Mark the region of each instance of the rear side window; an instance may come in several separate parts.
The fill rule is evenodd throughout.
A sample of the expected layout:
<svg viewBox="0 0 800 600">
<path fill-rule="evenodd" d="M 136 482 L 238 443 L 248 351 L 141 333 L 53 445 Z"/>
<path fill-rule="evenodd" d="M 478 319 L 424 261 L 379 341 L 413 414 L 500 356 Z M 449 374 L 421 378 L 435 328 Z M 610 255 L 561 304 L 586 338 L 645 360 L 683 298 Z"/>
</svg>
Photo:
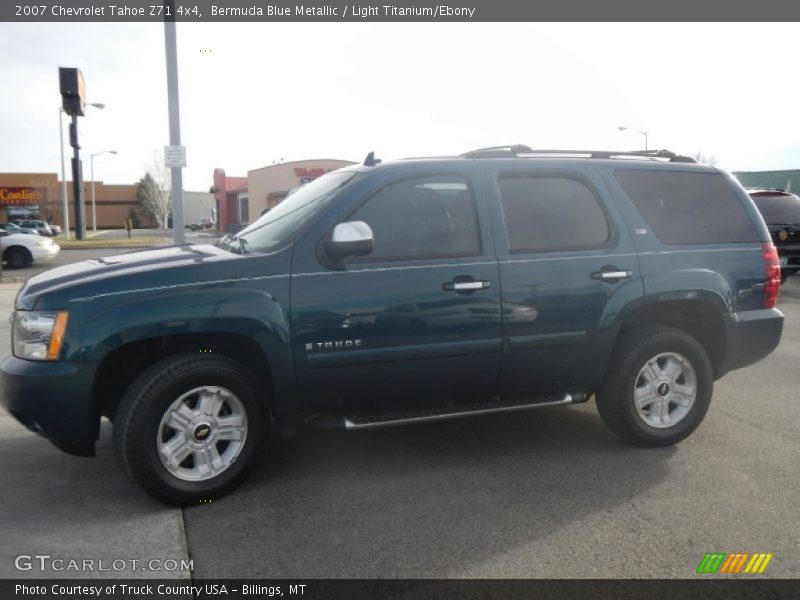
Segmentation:
<svg viewBox="0 0 800 600">
<path fill-rule="evenodd" d="M 636 170 L 616 170 L 616 178 L 658 239 L 665 244 L 710 244 L 760 241 L 758 233 L 741 202 L 730 185 L 720 174 L 672 171 Z"/>
<path fill-rule="evenodd" d="M 370 225 L 374 234 L 374 251 L 362 259 L 352 259 L 352 263 L 398 260 L 409 260 L 480 255 L 482 251 L 474 198 L 465 180 L 457 176 L 434 176 L 399 181 L 386 186 L 372 196 L 348 217 L 348 221 L 363 221 Z"/>
<path fill-rule="evenodd" d="M 756 193 L 751 196 L 767 224 L 800 224 L 800 198 L 790 194 L 772 194 Z"/>
<path fill-rule="evenodd" d="M 604 246 L 610 238 L 610 231 L 604 211 L 592 190 L 580 180 L 563 174 L 525 172 L 501 173 L 498 178 L 498 186 L 511 253 L 600 248 Z"/>
</svg>

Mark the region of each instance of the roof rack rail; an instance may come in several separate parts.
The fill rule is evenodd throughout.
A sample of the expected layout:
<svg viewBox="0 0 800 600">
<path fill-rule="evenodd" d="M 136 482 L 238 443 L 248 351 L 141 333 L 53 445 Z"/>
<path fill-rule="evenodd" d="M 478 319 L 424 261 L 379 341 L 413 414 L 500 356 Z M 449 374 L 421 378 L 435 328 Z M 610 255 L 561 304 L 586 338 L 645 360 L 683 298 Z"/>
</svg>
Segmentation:
<svg viewBox="0 0 800 600">
<path fill-rule="evenodd" d="M 461 155 L 464 158 L 492 158 L 515 157 L 522 153 L 534 152 L 528 146 L 517 144 L 513 145 L 498 146 L 482 148 L 467 152 Z"/>
<path fill-rule="evenodd" d="M 501 146 L 477 149 L 460 155 L 464 158 L 491 158 L 514 157 L 530 157 L 535 156 L 544 157 L 583 158 L 610 159 L 619 158 L 643 158 L 655 160 L 667 160 L 671 162 L 696 163 L 695 159 L 677 154 L 668 150 L 615 151 L 595 150 L 538 149 L 535 150 L 523 145 L 513 145 L 509 146 Z"/>
</svg>

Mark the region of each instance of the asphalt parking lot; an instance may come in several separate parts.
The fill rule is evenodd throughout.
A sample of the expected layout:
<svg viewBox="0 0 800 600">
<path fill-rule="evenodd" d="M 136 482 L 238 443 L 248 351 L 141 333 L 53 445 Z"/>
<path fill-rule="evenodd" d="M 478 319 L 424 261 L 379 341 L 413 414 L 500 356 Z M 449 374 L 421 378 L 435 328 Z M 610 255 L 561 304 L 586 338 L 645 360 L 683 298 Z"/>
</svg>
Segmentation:
<svg viewBox="0 0 800 600">
<path fill-rule="evenodd" d="M 220 501 L 183 510 L 163 507 L 140 492 L 116 466 L 106 425 L 94 460 L 69 457 L 0 414 L 0 577 L 42 577 L 41 571 L 16 571 L 13 560 L 20 554 L 48 554 L 77 559 L 184 558 L 193 560 L 193 568 L 166 572 L 128 570 L 101 574 L 143 577 L 376 578 L 691 577 L 706 552 L 773 552 L 766 576 L 800 578 L 800 501 L 797 370 L 800 353 L 800 276 L 785 284 L 778 305 L 787 317 L 779 350 L 757 365 L 728 375 L 716 383 L 713 404 L 702 426 L 690 438 L 673 448 L 643 449 L 622 444 L 603 426 L 592 402 L 578 406 L 352 433 L 309 429 L 290 441 L 274 439 L 257 471 L 236 493 Z M 0 284 L 0 356 L 9 354 L 8 321 L 16 286 Z M 52 576 L 87 576 L 83 573 L 48 573 Z"/>
</svg>

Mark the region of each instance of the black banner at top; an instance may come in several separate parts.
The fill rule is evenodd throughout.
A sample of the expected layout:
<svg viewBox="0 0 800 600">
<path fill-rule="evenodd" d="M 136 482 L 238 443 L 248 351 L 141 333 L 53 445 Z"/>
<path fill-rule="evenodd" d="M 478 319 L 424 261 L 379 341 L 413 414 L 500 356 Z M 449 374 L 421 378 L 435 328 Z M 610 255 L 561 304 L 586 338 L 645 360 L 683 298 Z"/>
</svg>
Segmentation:
<svg viewBox="0 0 800 600">
<path fill-rule="evenodd" d="M 718 0 L 674 0 L 654 1 L 632 0 L 436 0 L 365 0 L 357 1 L 213 0 L 4 0 L 0 5 L 0 22 L 157 22 L 167 20 L 182 22 L 521 22 L 583 21 L 600 22 L 623 21 L 685 21 L 689 22 L 786 21 L 800 21 L 800 3 L 783 0 L 762 0 L 758 2 L 722 2 Z"/>
</svg>

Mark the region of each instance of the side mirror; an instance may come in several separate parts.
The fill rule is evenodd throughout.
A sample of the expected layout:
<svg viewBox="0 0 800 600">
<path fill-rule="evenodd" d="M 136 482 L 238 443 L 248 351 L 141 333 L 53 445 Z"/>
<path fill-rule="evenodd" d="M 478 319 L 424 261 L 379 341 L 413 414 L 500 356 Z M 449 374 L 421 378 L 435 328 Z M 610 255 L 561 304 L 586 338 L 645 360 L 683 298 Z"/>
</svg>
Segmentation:
<svg viewBox="0 0 800 600">
<path fill-rule="evenodd" d="M 374 248 L 374 237 L 372 229 L 366 222 L 358 221 L 340 223 L 334 227 L 330 240 L 323 241 L 324 253 L 334 261 L 341 261 L 347 257 L 368 255 Z"/>
</svg>

